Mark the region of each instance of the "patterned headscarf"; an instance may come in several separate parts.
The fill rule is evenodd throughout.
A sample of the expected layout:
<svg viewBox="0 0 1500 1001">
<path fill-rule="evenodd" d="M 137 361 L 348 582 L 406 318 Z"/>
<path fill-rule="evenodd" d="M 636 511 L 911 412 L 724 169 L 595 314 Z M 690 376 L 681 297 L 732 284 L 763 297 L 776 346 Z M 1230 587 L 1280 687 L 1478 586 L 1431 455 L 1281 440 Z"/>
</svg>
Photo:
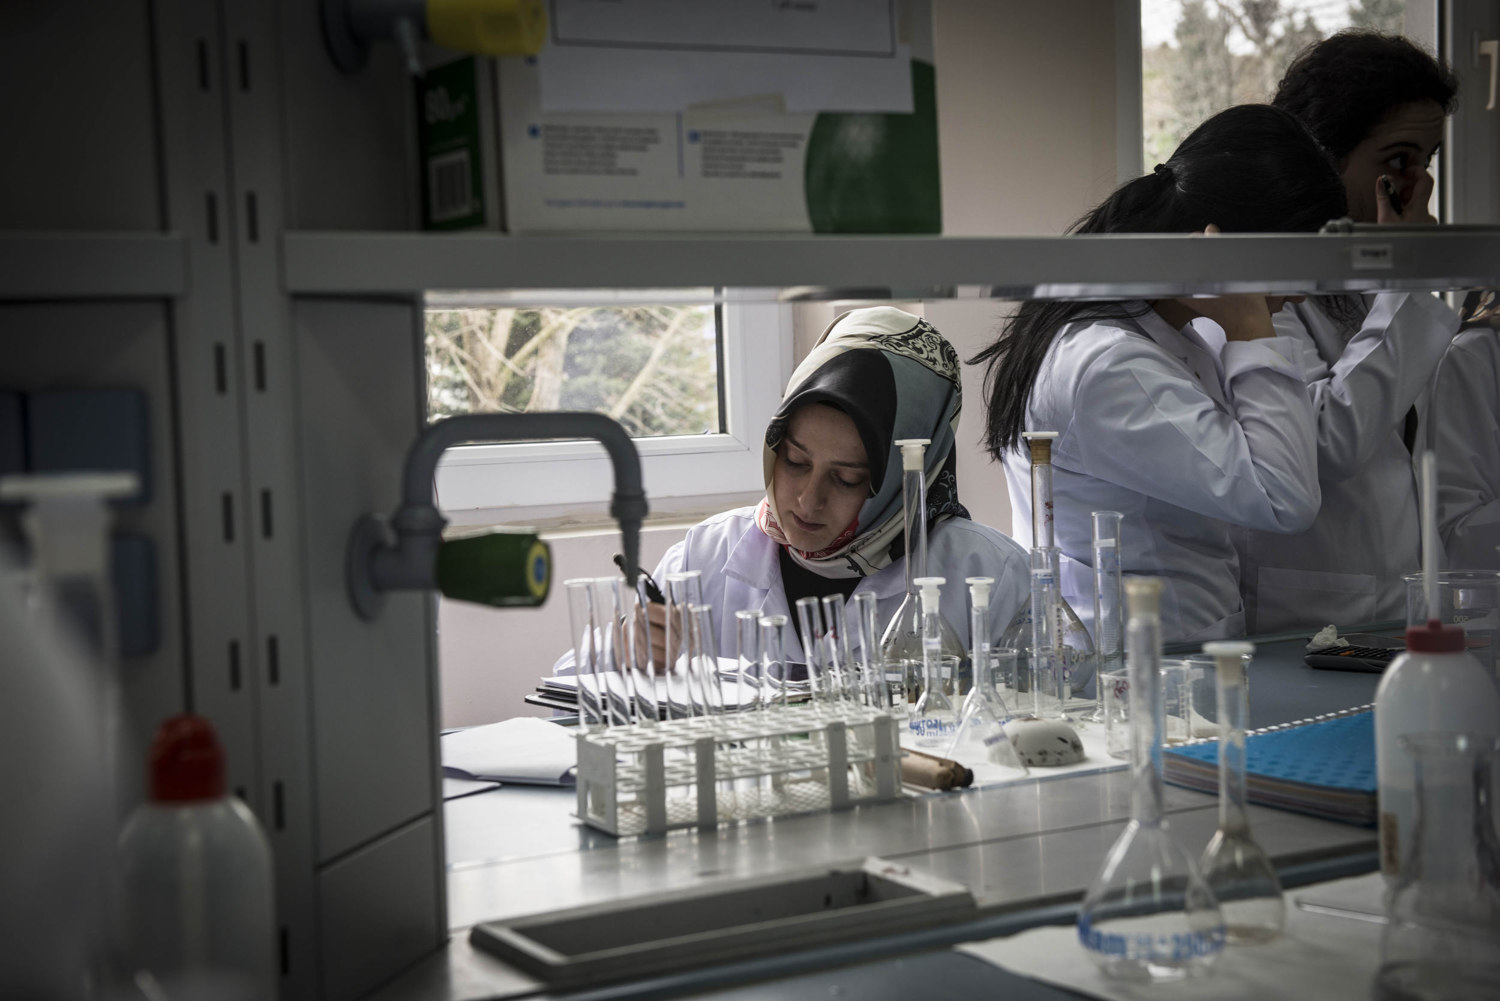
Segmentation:
<svg viewBox="0 0 1500 1001">
<path fill-rule="evenodd" d="M 928 528 L 950 517 L 969 517 L 957 498 L 954 444 L 961 406 L 959 358 L 952 346 L 927 321 L 891 306 L 850 311 L 836 318 L 792 375 L 781 404 L 766 430 L 763 464 L 766 495 L 756 511 L 756 523 L 766 535 L 784 546 L 798 564 L 824 577 L 843 578 L 870 575 L 900 558 L 905 552 L 900 451 L 895 440 L 930 438 L 925 457 Z M 822 551 L 807 553 L 791 547 L 780 525 L 772 486 L 777 448 L 797 407 L 814 402 L 829 404 L 846 413 L 856 426 L 869 461 L 871 494 L 861 508 L 856 522 Z"/>
</svg>

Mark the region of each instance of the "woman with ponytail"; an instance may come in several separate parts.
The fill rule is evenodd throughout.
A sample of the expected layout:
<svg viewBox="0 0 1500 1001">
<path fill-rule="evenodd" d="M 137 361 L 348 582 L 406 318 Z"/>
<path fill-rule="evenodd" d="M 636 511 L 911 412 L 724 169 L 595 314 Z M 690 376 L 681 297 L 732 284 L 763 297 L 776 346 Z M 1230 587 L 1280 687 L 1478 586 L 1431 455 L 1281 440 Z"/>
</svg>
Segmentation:
<svg viewBox="0 0 1500 1001">
<path fill-rule="evenodd" d="M 1300 531 L 1319 511 L 1315 421 L 1295 344 L 1277 335 L 1270 318 L 1288 298 L 1241 293 L 1216 297 L 1104 302 L 1029 301 L 1008 320 L 1000 338 L 972 361 L 987 363 L 987 447 L 1005 465 L 1017 538 L 1030 541 L 1032 520 L 1029 461 L 1021 440 L 1022 431 L 1057 431 L 1053 449 L 1056 543 L 1063 552 L 1063 592 L 1081 613 L 1092 605 L 1091 511 L 1107 509 L 1124 513 L 1121 560 L 1124 573 L 1164 577 L 1162 616 L 1167 641 L 1195 640 L 1244 634 L 1238 567 L 1232 534 L 1237 526 L 1280 532 Z M 1122 186 L 1071 229 L 1077 234 L 1309 232 L 1344 214 L 1345 192 L 1330 161 L 1294 117 L 1270 106 L 1250 105 L 1227 109 L 1202 124 L 1155 170 Z"/>
</svg>

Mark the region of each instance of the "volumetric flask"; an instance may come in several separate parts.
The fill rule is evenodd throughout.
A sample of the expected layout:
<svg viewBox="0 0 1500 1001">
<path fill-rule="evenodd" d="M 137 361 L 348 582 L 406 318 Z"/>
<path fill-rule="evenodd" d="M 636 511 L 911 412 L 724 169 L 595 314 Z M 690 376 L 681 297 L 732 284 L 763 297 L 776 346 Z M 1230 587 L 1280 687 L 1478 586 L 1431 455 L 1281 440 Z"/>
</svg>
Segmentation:
<svg viewBox="0 0 1500 1001">
<path fill-rule="evenodd" d="M 1127 667 L 1130 673 L 1132 747 L 1131 766 L 1132 785 L 1131 820 L 1107 854 L 1103 865 L 1085 895 L 1080 910 L 1077 934 L 1086 951 L 1107 976 L 1139 982 L 1168 981 L 1196 975 L 1210 967 L 1224 947 L 1225 929 L 1216 899 L 1200 876 L 1193 860 L 1173 838 L 1163 814 L 1162 747 L 1160 579 L 1136 578 L 1128 581 Z"/>
<path fill-rule="evenodd" d="M 1462 733 L 1415 733 L 1400 738 L 1399 744 L 1414 759 L 1416 802 L 1415 832 L 1402 862 L 1400 876 L 1390 898 L 1375 994 L 1380 1001 L 1500 999 L 1500 855 L 1492 810 L 1492 776 L 1500 741 L 1492 736 Z"/>
<path fill-rule="evenodd" d="M 1253 944 L 1278 938 L 1284 928 L 1285 910 L 1281 885 L 1272 864 L 1251 833 L 1246 800 L 1245 730 L 1248 713 L 1246 664 L 1255 646 L 1245 642 L 1212 642 L 1204 645 L 1204 653 L 1215 660 L 1219 756 L 1219 826 L 1201 858 L 1201 868 L 1205 879 L 1220 904 L 1229 944 Z"/>
</svg>

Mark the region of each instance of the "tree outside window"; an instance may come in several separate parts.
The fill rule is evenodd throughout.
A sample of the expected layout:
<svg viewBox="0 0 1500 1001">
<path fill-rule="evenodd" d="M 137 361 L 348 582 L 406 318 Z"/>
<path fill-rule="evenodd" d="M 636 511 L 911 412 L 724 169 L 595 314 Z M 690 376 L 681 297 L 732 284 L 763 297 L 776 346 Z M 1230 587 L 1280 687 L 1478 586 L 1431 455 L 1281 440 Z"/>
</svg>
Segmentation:
<svg viewBox="0 0 1500 1001">
<path fill-rule="evenodd" d="M 574 410 L 600 412 L 620 421 L 633 437 L 721 433 L 718 383 L 718 333 L 714 305 L 611 305 L 481 308 L 427 308 L 426 345 L 429 420 L 473 412 L 527 412 Z"/>
<path fill-rule="evenodd" d="M 1405 0 L 1142 0 L 1142 60 L 1144 133 L 1143 172 L 1164 161 L 1193 128 L 1215 113 L 1235 104 L 1268 102 L 1291 60 L 1305 47 L 1347 26 L 1397 34 L 1404 32 Z"/>
</svg>

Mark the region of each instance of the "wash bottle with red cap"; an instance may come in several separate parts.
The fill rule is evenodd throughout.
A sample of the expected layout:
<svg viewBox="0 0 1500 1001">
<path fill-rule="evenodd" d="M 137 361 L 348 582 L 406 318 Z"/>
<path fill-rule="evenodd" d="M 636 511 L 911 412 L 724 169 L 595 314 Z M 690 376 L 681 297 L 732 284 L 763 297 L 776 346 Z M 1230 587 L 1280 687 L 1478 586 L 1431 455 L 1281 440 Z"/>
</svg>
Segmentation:
<svg viewBox="0 0 1500 1001">
<path fill-rule="evenodd" d="M 1435 619 L 1406 629 L 1406 649 L 1386 668 L 1376 693 L 1374 715 L 1376 746 L 1381 871 L 1392 882 L 1398 875 L 1414 830 L 1415 796 L 1414 760 L 1399 746 L 1400 737 L 1416 733 L 1470 733 L 1477 737 L 1500 736 L 1500 692 L 1487 670 L 1466 649 L 1465 633 L 1459 626 L 1442 624 Z M 1436 574 L 1439 546 L 1435 517 L 1436 476 L 1433 452 L 1426 453 L 1422 462 L 1422 512 L 1423 568 L 1429 586 L 1428 609 L 1436 607 Z"/>
<path fill-rule="evenodd" d="M 147 996 L 258 1000 L 276 998 L 277 988 L 272 857 L 267 839 L 250 810 L 236 797 L 227 795 L 223 749 L 209 720 L 197 715 L 178 715 L 163 721 L 150 748 L 149 798 L 132 813 L 120 837 L 119 856 L 122 873 L 122 944 L 128 974 Z"/>
</svg>

